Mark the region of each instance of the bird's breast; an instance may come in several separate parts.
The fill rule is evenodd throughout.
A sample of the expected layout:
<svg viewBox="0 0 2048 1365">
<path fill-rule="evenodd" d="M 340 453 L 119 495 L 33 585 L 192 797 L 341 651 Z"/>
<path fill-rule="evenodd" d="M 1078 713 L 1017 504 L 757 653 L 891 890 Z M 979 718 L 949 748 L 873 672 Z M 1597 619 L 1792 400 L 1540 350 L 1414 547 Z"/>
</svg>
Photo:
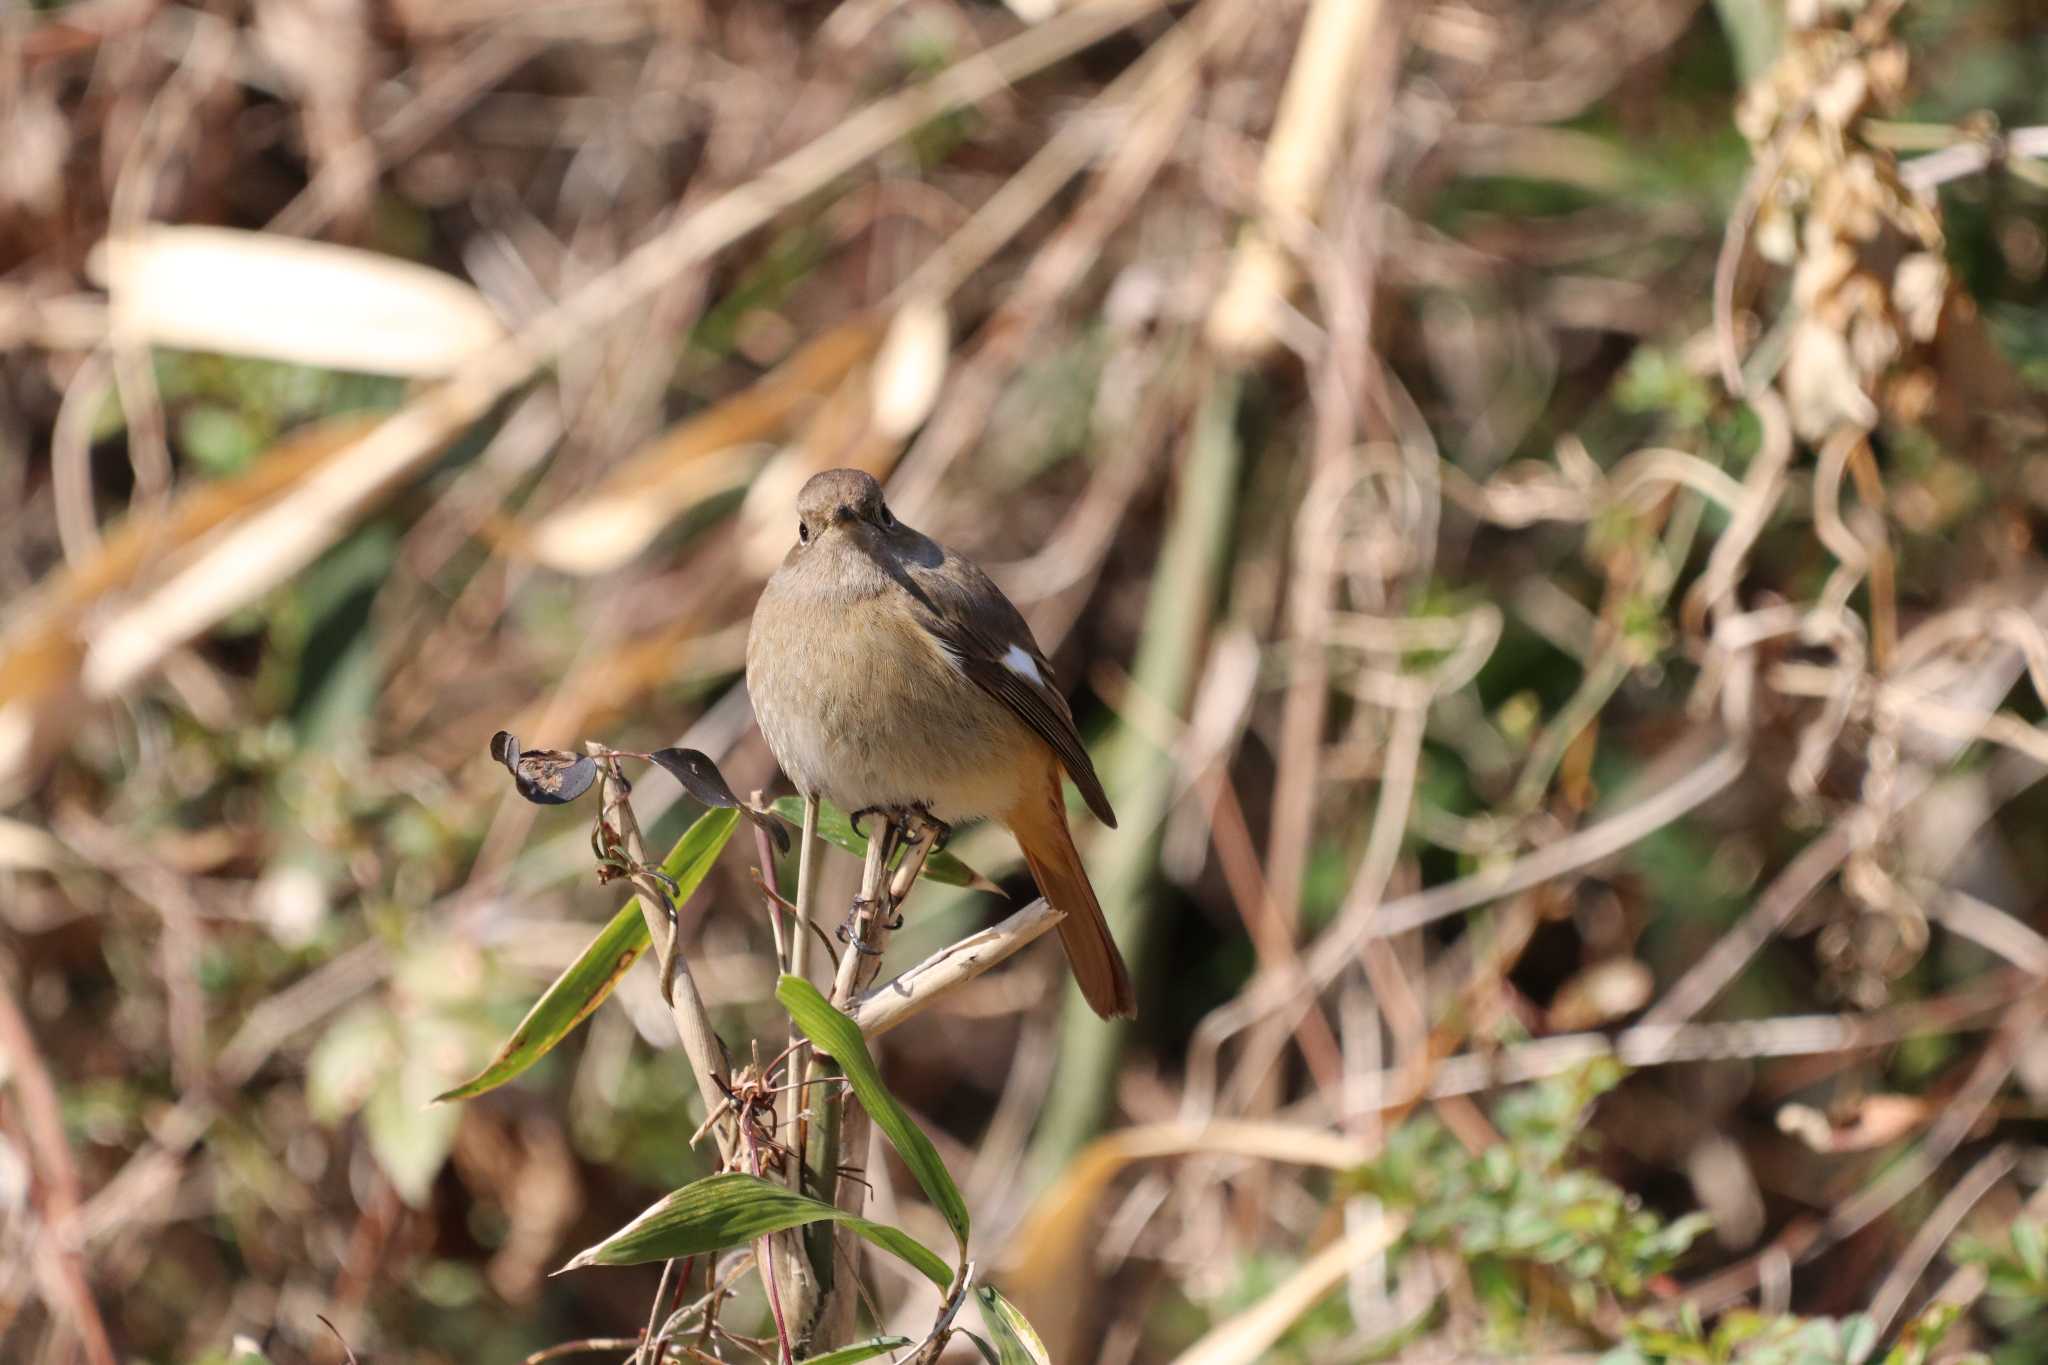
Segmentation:
<svg viewBox="0 0 2048 1365">
<path fill-rule="evenodd" d="M 1031 766 L 1043 764 L 1045 744 L 1002 705 L 967 678 L 912 616 L 907 603 L 888 594 L 851 602 L 826 602 L 771 585 L 758 606 L 750 633 L 747 676 L 757 720 L 782 769 L 800 790 L 820 794 L 845 810 L 921 805 L 949 822 L 1009 810 Z"/>
</svg>

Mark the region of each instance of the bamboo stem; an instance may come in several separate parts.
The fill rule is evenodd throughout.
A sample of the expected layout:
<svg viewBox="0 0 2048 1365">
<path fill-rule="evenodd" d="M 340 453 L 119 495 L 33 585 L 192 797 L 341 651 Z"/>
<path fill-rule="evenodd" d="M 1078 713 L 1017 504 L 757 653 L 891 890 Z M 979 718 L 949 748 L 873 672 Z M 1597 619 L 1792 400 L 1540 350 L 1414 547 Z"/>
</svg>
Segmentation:
<svg viewBox="0 0 2048 1365">
<path fill-rule="evenodd" d="M 867 1037 L 875 1037 L 924 1012 L 943 996 L 973 980 L 1022 949 L 1059 923 L 1063 914 L 1040 897 L 994 926 L 951 944 L 887 982 L 869 988 L 852 1000 L 846 1010 Z"/>
<path fill-rule="evenodd" d="M 892 821 L 882 824 L 869 841 L 860 894 L 847 928 L 848 947 L 841 957 L 831 999 L 835 1007 L 851 1014 L 859 993 L 873 982 L 899 905 L 914 884 L 936 840 L 937 829 L 927 824 L 892 876 L 888 865 L 899 842 L 909 831 Z M 819 1096 L 822 1161 L 811 1163 L 815 1175 L 837 1181 L 833 1202 L 854 1213 L 862 1208 L 867 1187 L 864 1179 L 871 1128 L 867 1114 L 844 1089 Z M 859 1264 L 861 1241 L 852 1233 L 834 1225 L 823 1240 L 835 1265 L 819 1270 L 825 1286 L 815 1325 L 815 1342 L 838 1346 L 851 1338 L 857 1306 L 857 1277 L 838 1271 Z"/>
<path fill-rule="evenodd" d="M 787 970 L 796 977 L 808 980 L 808 963 L 822 841 L 818 836 L 819 798 L 813 794 L 804 796 L 802 827 L 798 848 L 798 867 L 794 918 Z M 781 1120 L 784 1130 L 795 1135 L 795 1147 L 800 1153 L 806 1150 L 807 1115 L 814 1066 L 807 1054 L 803 1060 L 804 1084 L 784 1094 L 781 1100 Z M 791 1164 L 791 1188 L 801 1190 L 804 1162 Z M 801 1032 L 792 1020 L 787 1038 L 792 1048 L 802 1041 Z"/>
<path fill-rule="evenodd" d="M 665 884 L 650 868 L 641 831 L 627 796 L 630 789 L 619 768 L 617 756 L 598 744 L 586 746 L 599 764 L 601 819 L 614 830 L 629 867 L 628 880 L 634 885 L 652 940 L 660 953 L 663 993 L 707 1115 L 716 1112 L 726 1097 L 718 1079 L 730 1072 L 730 1061 L 683 955 L 675 949 L 674 905 Z M 722 1159 L 729 1162 L 734 1152 L 734 1139 L 728 1124 L 712 1126 Z"/>
</svg>

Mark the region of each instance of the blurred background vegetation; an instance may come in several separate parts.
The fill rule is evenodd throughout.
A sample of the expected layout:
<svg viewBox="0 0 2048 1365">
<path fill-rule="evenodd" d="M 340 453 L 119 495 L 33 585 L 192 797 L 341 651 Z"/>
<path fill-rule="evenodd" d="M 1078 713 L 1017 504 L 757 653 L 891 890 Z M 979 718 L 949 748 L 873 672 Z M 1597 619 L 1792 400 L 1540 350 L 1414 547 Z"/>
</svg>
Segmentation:
<svg viewBox="0 0 2048 1365">
<path fill-rule="evenodd" d="M 0 1356 L 10 1360 L 501 1360 L 639 1330 L 659 1276 L 652 1267 L 547 1273 L 706 1166 L 687 1141 L 703 1117 L 647 972 L 518 1084 L 459 1107 L 426 1101 L 475 1070 L 620 901 L 593 878 L 582 816 L 519 803 L 485 751 L 501 726 L 538 745 L 702 748 L 741 791 L 779 791 L 738 678 L 750 604 L 791 537 L 793 490 L 820 467 L 871 468 L 903 518 L 987 564 L 1059 667 L 1122 819 L 1083 844 L 1140 982 L 1141 1017 L 1118 1031 L 1078 1009 L 1055 950 L 1038 945 L 879 1045 L 882 1067 L 966 1189 L 981 1260 L 1032 1315 L 1056 1360 L 1815 1362 L 2048 1359 L 2047 767 L 2048 621 L 2048 13 L 2036 0 L 1542 0 L 588 0 L 16 3 L 0 30 Z M 744 838 L 683 912 L 686 949 L 730 1043 L 781 1036 L 767 926 Z M 925 885 L 893 952 L 907 962 L 1004 914 L 1001 898 Z M 930 1286 L 875 1264 L 876 1325 L 930 1323 Z M 876 1215 L 923 1233 L 941 1226 L 898 1169 L 874 1165 Z M 1030 887 L 1006 838 L 964 830 L 954 851 L 1022 897 Z M 661 848 L 697 811 L 654 772 L 634 801 Z M 826 904 L 852 895 L 857 864 L 835 854 Z"/>
</svg>

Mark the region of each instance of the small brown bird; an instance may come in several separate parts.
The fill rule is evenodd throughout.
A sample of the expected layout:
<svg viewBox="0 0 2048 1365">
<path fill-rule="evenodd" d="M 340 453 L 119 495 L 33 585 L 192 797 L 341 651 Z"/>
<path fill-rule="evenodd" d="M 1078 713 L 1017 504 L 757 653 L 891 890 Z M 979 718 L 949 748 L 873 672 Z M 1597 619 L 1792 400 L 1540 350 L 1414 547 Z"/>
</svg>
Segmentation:
<svg viewBox="0 0 2048 1365">
<path fill-rule="evenodd" d="M 846 811 L 925 812 L 943 823 L 990 815 L 1011 829 L 1046 900 L 1065 914 L 1058 928 L 1072 968 L 1088 1003 L 1103 1017 L 1131 1016 L 1136 1008 L 1130 978 L 1072 840 L 1060 783 L 1063 768 L 1097 817 L 1114 828 L 1115 816 L 1046 661 L 1017 609 L 978 566 L 895 519 L 871 475 L 839 468 L 813 476 L 799 493 L 797 542 L 767 585 L 752 617 L 746 676 L 758 723 L 784 772 L 806 795 L 822 796 Z"/>
</svg>

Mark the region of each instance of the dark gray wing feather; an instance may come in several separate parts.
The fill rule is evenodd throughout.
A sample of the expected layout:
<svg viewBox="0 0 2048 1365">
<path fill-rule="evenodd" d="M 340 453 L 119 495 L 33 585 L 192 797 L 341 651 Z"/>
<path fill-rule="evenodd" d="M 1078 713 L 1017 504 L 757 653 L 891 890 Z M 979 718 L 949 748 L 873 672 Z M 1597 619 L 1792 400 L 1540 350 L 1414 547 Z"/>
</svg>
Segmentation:
<svg viewBox="0 0 2048 1365">
<path fill-rule="evenodd" d="M 1076 727 L 1068 704 L 1055 684 L 1053 673 L 1018 610 L 978 566 L 951 551 L 945 551 L 943 564 L 910 569 L 920 622 L 961 666 L 971 680 L 1010 709 L 1053 748 L 1095 816 L 1113 829 L 1116 825 L 1115 814 Z M 1003 662 L 1013 647 L 1023 649 L 1042 680 L 1036 683 Z"/>
</svg>

